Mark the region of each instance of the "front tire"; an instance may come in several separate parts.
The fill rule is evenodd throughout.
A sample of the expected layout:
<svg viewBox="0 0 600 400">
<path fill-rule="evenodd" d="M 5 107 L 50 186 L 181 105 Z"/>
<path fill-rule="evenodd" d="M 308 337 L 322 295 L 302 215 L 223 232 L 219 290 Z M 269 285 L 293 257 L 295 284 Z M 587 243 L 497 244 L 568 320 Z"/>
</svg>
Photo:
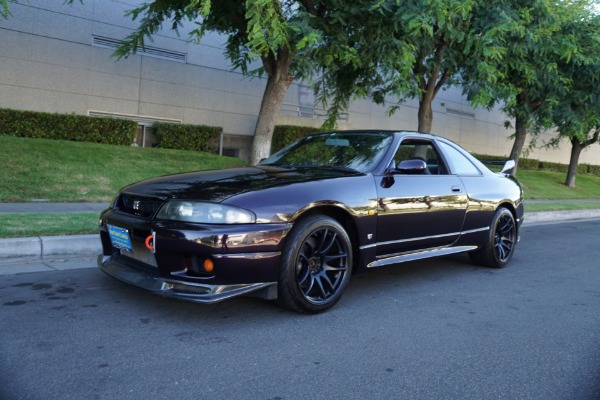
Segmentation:
<svg viewBox="0 0 600 400">
<path fill-rule="evenodd" d="M 503 267 L 509 263 L 513 256 L 517 240 L 517 228 L 513 214 L 508 209 L 501 207 L 495 213 L 492 219 L 488 238 L 485 244 L 479 250 L 469 253 L 471 259 L 474 263 L 479 265 L 497 268 Z"/>
<path fill-rule="evenodd" d="M 348 284 L 352 267 L 352 248 L 350 238 L 342 226 L 335 220 L 329 217 L 321 215 L 315 215 L 299 221 L 294 227 L 286 239 L 281 261 L 278 283 L 278 302 L 282 307 L 295 311 L 309 313 L 317 313 L 327 310 L 337 303 L 341 297 Z"/>
</svg>

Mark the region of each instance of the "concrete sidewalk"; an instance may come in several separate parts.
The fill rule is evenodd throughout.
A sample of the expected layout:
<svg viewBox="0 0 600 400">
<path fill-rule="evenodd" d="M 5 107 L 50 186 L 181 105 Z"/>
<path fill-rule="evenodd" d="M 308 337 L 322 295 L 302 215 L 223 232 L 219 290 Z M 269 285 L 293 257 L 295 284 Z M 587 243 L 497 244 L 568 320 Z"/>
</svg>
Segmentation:
<svg viewBox="0 0 600 400">
<path fill-rule="evenodd" d="M 0 239 L 0 266 L 17 264 L 23 262 L 33 262 L 50 263 L 58 259 L 81 257 L 93 258 L 102 252 L 98 234 L 93 235 L 43 236 L 35 237 Z M 0 214 L 17 213 L 62 213 L 99 212 L 108 207 L 108 203 L 0 203 Z M 600 209 L 594 210 L 559 211 L 549 212 L 536 212 L 526 213 L 524 225 L 570 221 L 600 218 Z"/>
</svg>

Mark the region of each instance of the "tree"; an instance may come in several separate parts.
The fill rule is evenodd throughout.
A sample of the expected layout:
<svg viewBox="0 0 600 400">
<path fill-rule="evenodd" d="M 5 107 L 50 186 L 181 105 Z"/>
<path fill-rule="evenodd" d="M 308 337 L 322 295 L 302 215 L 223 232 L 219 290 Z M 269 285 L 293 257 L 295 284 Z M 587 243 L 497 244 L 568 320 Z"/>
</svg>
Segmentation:
<svg viewBox="0 0 600 400">
<path fill-rule="evenodd" d="M 318 35 L 309 26 L 307 22 L 308 14 L 315 18 L 324 15 L 325 11 L 324 5 L 312 0 L 221 0 L 217 1 L 205 0 L 154 0 L 141 5 L 126 13 L 134 20 L 139 20 L 139 25 L 134 32 L 124 39 L 115 54 L 119 57 L 125 57 L 132 54 L 168 22 L 175 31 L 185 21 L 193 21 L 197 26 L 192 35 L 199 41 L 207 31 L 215 31 L 227 35 L 226 55 L 231 61 L 233 66 L 240 69 L 245 75 L 259 75 L 266 74 L 267 80 L 255 129 L 250 162 L 255 163 L 269 155 L 271 139 L 277 116 L 285 94 L 294 79 L 310 76 L 313 67 L 307 58 L 298 56 L 316 41 Z M 261 67 L 251 70 L 252 62 L 260 61 Z"/>
<path fill-rule="evenodd" d="M 568 187 L 575 187 L 577 169 L 581 152 L 587 147 L 600 141 L 600 16 L 591 14 L 575 20 L 569 25 L 565 25 L 563 31 L 563 37 L 571 42 L 576 44 L 577 48 L 570 60 L 561 62 L 559 66 L 559 71 L 570 79 L 570 88 L 552 109 L 552 124 L 557 128 L 559 135 L 548 144 L 556 147 L 564 137 L 571 142 L 571 151 L 568 171 L 565 183 Z"/>
<path fill-rule="evenodd" d="M 496 59 L 489 70 L 495 78 L 489 80 L 489 72 L 482 80 L 480 72 L 472 65 L 467 67 L 465 73 L 470 77 L 463 89 L 470 99 L 491 107 L 499 102 L 504 102 L 503 111 L 515 120 L 514 141 L 510 156 L 516 163 L 512 173 L 516 174 L 519 159 L 524 149 L 528 133 L 536 134 L 547 127 L 552 118 L 552 109 L 569 90 L 570 79 L 559 71 L 558 66 L 561 60 L 570 60 L 577 51 L 576 44 L 565 39 L 563 28 L 584 14 L 587 0 L 580 0 L 555 2 L 548 0 L 535 0 L 525 3 L 519 0 L 491 1 L 488 7 L 506 15 L 512 22 L 513 29 L 505 32 L 495 38 L 506 50 L 502 58 Z M 481 99 L 482 93 L 486 93 L 487 99 Z"/>
<path fill-rule="evenodd" d="M 342 22 L 346 29 L 341 29 L 336 25 L 331 33 L 331 25 L 319 27 L 332 42 L 343 43 L 347 47 L 355 49 L 356 57 L 344 60 L 316 55 L 325 69 L 317 85 L 319 99 L 325 103 L 330 102 L 330 123 L 334 120 L 338 113 L 349 104 L 350 98 L 370 96 L 376 103 L 383 104 L 391 95 L 395 101 L 389 110 L 392 114 L 398 107 L 396 101 L 403 101 L 409 98 L 417 98 L 419 102 L 418 121 L 418 131 L 431 132 L 433 116 L 432 103 L 441 89 L 458 77 L 463 66 L 468 63 L 477 63 L 482 70 L 486 69 L 488 59 L 501 58 L 503 47 L 493 45 L 499 33 L 512 28 L 502 20 L 503 14 L 489 15 L 486 19 L 478 18 L 486 12 L 487 3 L 477 0 L 421 0 L 410 2 L 400 2 L 393 0 L 381 0 L 372 5 L 357 0 L 348 6 Z M 376 35 L 364 25 L 376 26 Z M 385 43 L 389 41 L 395 41 L 395 50 Z M 366 41 L 364 34 L 370 35 Z"/>
</svg>

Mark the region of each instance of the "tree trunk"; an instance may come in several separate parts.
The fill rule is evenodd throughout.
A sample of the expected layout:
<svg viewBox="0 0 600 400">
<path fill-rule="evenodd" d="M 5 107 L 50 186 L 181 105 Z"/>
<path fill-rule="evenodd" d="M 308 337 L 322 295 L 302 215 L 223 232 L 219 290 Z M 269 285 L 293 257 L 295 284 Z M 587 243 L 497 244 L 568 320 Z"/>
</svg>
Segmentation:
<svg viewBox="0 0 600 400">
<path fill-rule="evenodd" d="M 433 117 L 432 104 L 433 97 L 425 94 L 419 102 L 418 119 L 418 131 L 425 133 L 431 133 L 432 129 L 432 121 Z"/>
<path fill-rule="evenodd" d="M 291 61 L 291 57 L 281 57 L 274 61 L 273 67 L 268 75 L 267 85 L 263 94 L 261 105 L 255 129 L 250 161 L 252 165 L 256 164 L 263 159 L 270 155 L 270 151 L 273 132 L 278 114 L 285 95 L 293 79 L 289 72 Z"/>
<path fill-rule="evenodd" d="M 510 155 L 510 159 L 515 160 L 515 166 L 512 171 L 512 175 L 515 176 L 517 171 L 519 159 L 525 144 L 527 132 L 526 124 L 522 117 L 517 116 L 515 124 L 516 128 L 515 137 L 514 143 Z"/>
<path fill-rule="evenodd" d="M 575 188 L 575 183 L 580 154 L 582 153 L 583 147 L 578 139 L 572 137 L 571 141 L 572 145 L 570 158 L 567 176 L 566 178 L 565 185 L 571 188 Z"/>
</svg>

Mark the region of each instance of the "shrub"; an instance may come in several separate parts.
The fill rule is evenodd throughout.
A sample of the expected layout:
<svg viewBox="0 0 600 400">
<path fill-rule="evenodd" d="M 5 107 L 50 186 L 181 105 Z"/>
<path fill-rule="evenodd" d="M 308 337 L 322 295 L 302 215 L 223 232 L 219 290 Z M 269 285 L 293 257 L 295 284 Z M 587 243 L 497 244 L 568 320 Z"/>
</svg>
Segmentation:
<svg viewBox="0 0 600 400">
<path fill-rule="evenodd" d="M 276 152 L 295 141 L 304 137 L 312 133 L 320 132 L 322 129 L 311 127 L 298 126 L 284 125 L 279 125 L 275 127 L 272 139 L 271 150 L 271 154 Z"/>
<path fill-rule="evenodd" d="M 600 165 L 588 165 L 588 173 L 595 175 L 600 176 Z"/>
<path fill-rule="evenodd" d="M 471 153 L 474 157 L 483 162 L 486 161 L 505 161 L 509 158 L 506 156 L 498 156 L 481 154 L 475 153 Z"/>
<path fill-rule="evenodd" d="M 590 173 L 589 168 L 590 166 L 587 164 L 579 164 L 577 167 L 577 174 L 586 174 Z"/>
<path fill-rule="evenodd" d="M 540 161 L 535 159 L 531 159 L 523 158 L 519 160 L 519 166 L 517 166 L 521 169 L 530 170 L 535 170 L 540 168 Z"/>
<path fill-rule="evenodd" d="M 557 163 L 551 162 L 545 162 L 540 161 L 539 164 L 539 169 L 542 169 L 548 171 L 558 172 L 563 173 L 567 173 L 568 171 L 568 165 L 564 164 Z"/>
<path fill-rule="evenodd" d="M 173 124 L 156 122 L 153 125 L 155 129 L 155 133 L 159 142 L 159 147 L 173 149 L 192 150 L 216 153 L 219 148 L 219 139 L 223 129 L 219 127 L 200 125 Z"/>
<path fill-rule="evenodd" d="M 137 122 L 127 120 L 101 117 L 93 117 L 71 114 L 57 114 L 18 110 L 4 109 L 0 108 L 0 133 L 12 136 L 22 137 L 56 139 L 91 142 L 106 144 L 131 145 L 135 140 L 137 128 Z"/>
</svg>

